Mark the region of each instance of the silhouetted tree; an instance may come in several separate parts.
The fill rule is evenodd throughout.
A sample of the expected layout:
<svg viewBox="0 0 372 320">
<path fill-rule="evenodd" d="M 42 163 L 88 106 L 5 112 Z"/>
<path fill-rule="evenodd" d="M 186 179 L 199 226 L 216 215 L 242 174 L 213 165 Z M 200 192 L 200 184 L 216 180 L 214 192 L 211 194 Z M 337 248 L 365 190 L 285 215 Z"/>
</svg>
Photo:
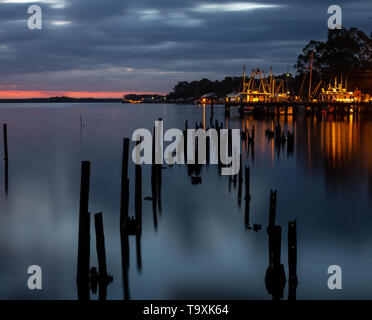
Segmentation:
<svg viewBox="0 0 372 320">
<path fill-rule="evenodd" d="M 191 97 L 196 99 L 207 93 L 212 93 L 213 91 L 217 95 L 223 96 L 229 93 L 241 90 L 242 77 L 227 77 L 221 81 L 217 80 L 213 81 L 205 78 L 198 81 L 194 81 L 190 82 L 184 81 L 179 82 L 174 88 L 172 92 L 168 94 L 168 99 L 186 99 Z"/>
<path fill-rule="evenodd" d="M 365 90 L 371 90 L 372 86 L 371 80 L 372 68 L 372 32 L 370 37 L 362 31 L 356 28 L 328 30 L 328 37 L 326 42 L 312 40 L 304 47 L 303 51 L 298 57 L 297 63 L 294 66 L 299 75 L 303 75 L 310 59 L 311 52 L 314 52 L 313 67 L 315 74 L 319 74 L 323 81 L 327 82 L 335 76 L 347 76 L 349 81 L 350 86 L 357 86 Z"/>
</svg>

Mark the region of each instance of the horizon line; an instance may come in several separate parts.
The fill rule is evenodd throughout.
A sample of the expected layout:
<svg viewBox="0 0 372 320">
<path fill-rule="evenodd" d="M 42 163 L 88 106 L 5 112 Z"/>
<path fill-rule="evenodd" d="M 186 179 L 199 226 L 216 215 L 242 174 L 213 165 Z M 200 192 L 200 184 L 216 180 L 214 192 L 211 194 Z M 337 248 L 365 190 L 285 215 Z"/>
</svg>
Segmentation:
<svg viewBox="0 0 372 320">
<path fill-rule="evenodd" d="M 42 98 L 63 97 L 79 99 L 80 98 L 92 98 L 96 99 L 105 98 L 122 98 L 128 94 L 139 94 L 137 95 L 154 94 L 165 95 L 168 93 L 160 92 L 130 91 L 69 91 L 53 91 L 23 90 L 0 90 L 0 99 L 33 99 Z"/>
</svg>

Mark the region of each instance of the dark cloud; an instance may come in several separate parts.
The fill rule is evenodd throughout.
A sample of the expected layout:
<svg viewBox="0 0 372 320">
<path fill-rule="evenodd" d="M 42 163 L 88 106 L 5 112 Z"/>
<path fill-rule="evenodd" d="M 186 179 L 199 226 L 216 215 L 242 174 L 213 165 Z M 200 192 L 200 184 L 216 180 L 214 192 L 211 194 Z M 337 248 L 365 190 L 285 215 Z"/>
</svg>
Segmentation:
<svg viewBox="0 0 372 320">
<path fill-rule="evenodd" d="M 327 33 L 327 4 L 322 0 L 306 1 L 302 0 L 282 1 L 253 1 L 257 4 L 273 6 L 244 11 L 251 2 L 219 0 L 203 2 L 195 1 L 142 0 L 138 1 L 108 0 L 45 0 L 39 3 L 43 10 L 43 30 L 37 31 L 27 29 L 27 9 L 30 3 L 7 3 L 18 1 L 0 0 L 0 84 L 4 89 L 11 85 L 17 85 L 19 89 L 30 90 L 103 91 L 169 91 L 178 80 L 190 80 L 205 77 L 214 79 L 240 74 L 244 63 L 250 68 L 258 67 L 268 70 L 272 65 L 275 72 L 283 72 L 292 67 L 305 44 L 312 39 L 323 40 Z M 372 27 L 372 1 L 337 1 L 343 9 L 343 22 L 345 26 L 355 26 L 370 34 Z M 237 6 L 231 3 L 244 3 Z"/>
</svg>

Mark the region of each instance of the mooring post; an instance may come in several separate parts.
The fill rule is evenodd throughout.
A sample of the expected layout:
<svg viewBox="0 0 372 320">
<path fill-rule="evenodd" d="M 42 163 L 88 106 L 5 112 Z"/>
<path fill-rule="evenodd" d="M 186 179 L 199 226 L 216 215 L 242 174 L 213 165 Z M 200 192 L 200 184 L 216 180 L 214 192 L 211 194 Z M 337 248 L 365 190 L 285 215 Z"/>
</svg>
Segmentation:
<svg viewBox="0 0 372 320">
<path fill-rule="evenodd" d="M 83 160 L 81 168 L 81 180 L 80 199 L 79 222 L 78 249 L 77 277 L 78 291 L 78 298 L 81 300 L 88 300 L 90 297 L 89 279 L 90 257 L 90 214 L 88 210 L 89 198 L 90 167 L 90 162 Z"/>
<path fill-rule="evenodd" d="M 230 129 L 228 129 L 228 156 L 230 156 L 231 158 L 232 154 L 232 130 Z"/>
<path fill-rule="evenodd" d="M 157 229 L 157 195 L 158 197 L 157 190 L 157 183 L 158 185 L 157 178 L 157 166 L 155 163 L 155 133 L 153 136 L 152 158 L 151 173 L 151 181 L 152 199 L 153 217 L 154 227 L 156 231 Z M 186 123 L 185 126 L 186 128 Z"/>
<path fill-rule="evenodd" d="M 273 300 L 278 300 L 283 297 L 283 291 L 286 283 L 286 279 L 284 267 L 280 262 L 281 248 L 281 227 L 275 225 L 271 228 L 270 228 L 268 233 L 269 239 L 269 266 L 266 271 L 265 280 L 265 284 L 268 291 L 272 296 Z"/>
<path fill-rule="evenodd" d="M 103 224 L 102 212 L 99 212 L 94 215 L 95 224 L 96 240 L 96 247 L 97 253 L 98 267 L 99 277 L 102 279 L 107 276 L 106 254 L 105 249 L 104 231 Z"/>
<path fill-rule="evenodd" d="M 239 159 L 240 163 L 239 167 L 240 169 L 238 175 L 238 205 L 240 206 L 242 195 L 242 185 L 243 181 L 242 174 L 242 159 L 241 154 Z"/>
<path fill-rule="evenodd" d="M 246 166 L 245 167 L 245 225 L 247 229 L 251 229 L 250 222 L 250 198 L 251 200 L 250 191 L 250 168 Z"/>
<path fill-rule="evenodd" d="M 3 125 L 3 129 L 4 145 L 4 159 L 7 163 L 8 161 L 8 150 L 7 133 L 7 125 L 5 122 Z"/>
<path fill-rule="evenodd" d="M 82 115 L 80 113 L 80 136 L 82 136 L 83 126 L 84 126 L 83 123 Z"/>
<path fill-rule="evenodd" d="M 121 192 L 120 215 L 120 226 L 122 227 L 128 217 L 129 186 L 128 173 L 128 164 L 129 148 L 129 144 L 130 142 L 128 138 L 124 138 L 123 141 L 122 165 L 121 188 Z"/>
<path fill-rule="evenodd" d="M 142 228 L 142 174 L 141 165 L 136 164 L 135 169 L 135 216 L 137 223 L 138 228 Z"/>
<path fill-rule="evenodd" d="M 121 229 L 120 233 L 121 237 L 121 249 L 122 267 L 123 285 L 124 297 L 125 301 L 130 299 L 129 284 L 129 279 L 128 275 L 129 267 L 129 240 L 128 233 L 123 230 L 125 229 Z"/>
<path fill-rule="evenodd" d="M 5 176 L 4 174 L 5 182 L 5 192 L 7 195 L 8 191 L 8 151 L 7 134 L 7 124 L 3 124 L 3 128 L 4 144 L 4 151 L 5 169 Z"/>
<path fill-rule="evenodd" d="M 161 198 L 162 180 L 162 168 L 161 164 L 157 164 L 159 165 L 156 165 L 157 175 L 156 174 L 157 180 L 157 189 L 156 187 L 157 194 L 157 198 L 159 214 L 161 214 L 162 208 L 161 202 Z"/>
<path fill-rule="evenodd" d="M 249 202 L 251 198 L 250 191 L 250 167 L 245 166 L 245 189 L 246 193 L 245 196 L 245 200 Z"/>
<path fill-rule="evenodd" d="M 96 245 L 98 265 L 99 295 L 99 300 L 106 300 L 107 294 L 107 287 L 109 283 L 113 281 L 113 277 L 107 274 L 106 253 L 105 248 L 104 231 L 103 224 L 102 211 L 94 215 L 95 222 L 96 240 Z"/>
</svg>

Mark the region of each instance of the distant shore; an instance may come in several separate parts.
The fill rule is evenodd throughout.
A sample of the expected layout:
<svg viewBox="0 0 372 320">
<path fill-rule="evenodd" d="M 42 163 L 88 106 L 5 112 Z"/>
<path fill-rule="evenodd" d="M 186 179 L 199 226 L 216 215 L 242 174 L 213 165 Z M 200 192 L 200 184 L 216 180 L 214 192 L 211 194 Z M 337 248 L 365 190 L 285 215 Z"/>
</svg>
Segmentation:
<svg viewBox="0 0 372 320">
<path fill-rule="evenodd" d="M 122 102 L 122 99 L 118 98 L 80 98 L 58 97 L 52 97 L 50 98 L 43 98 L 11 99 L 0 99 L 0 103 L 102 103 L 106 102 L 118 103 Z"/>
</svg>

